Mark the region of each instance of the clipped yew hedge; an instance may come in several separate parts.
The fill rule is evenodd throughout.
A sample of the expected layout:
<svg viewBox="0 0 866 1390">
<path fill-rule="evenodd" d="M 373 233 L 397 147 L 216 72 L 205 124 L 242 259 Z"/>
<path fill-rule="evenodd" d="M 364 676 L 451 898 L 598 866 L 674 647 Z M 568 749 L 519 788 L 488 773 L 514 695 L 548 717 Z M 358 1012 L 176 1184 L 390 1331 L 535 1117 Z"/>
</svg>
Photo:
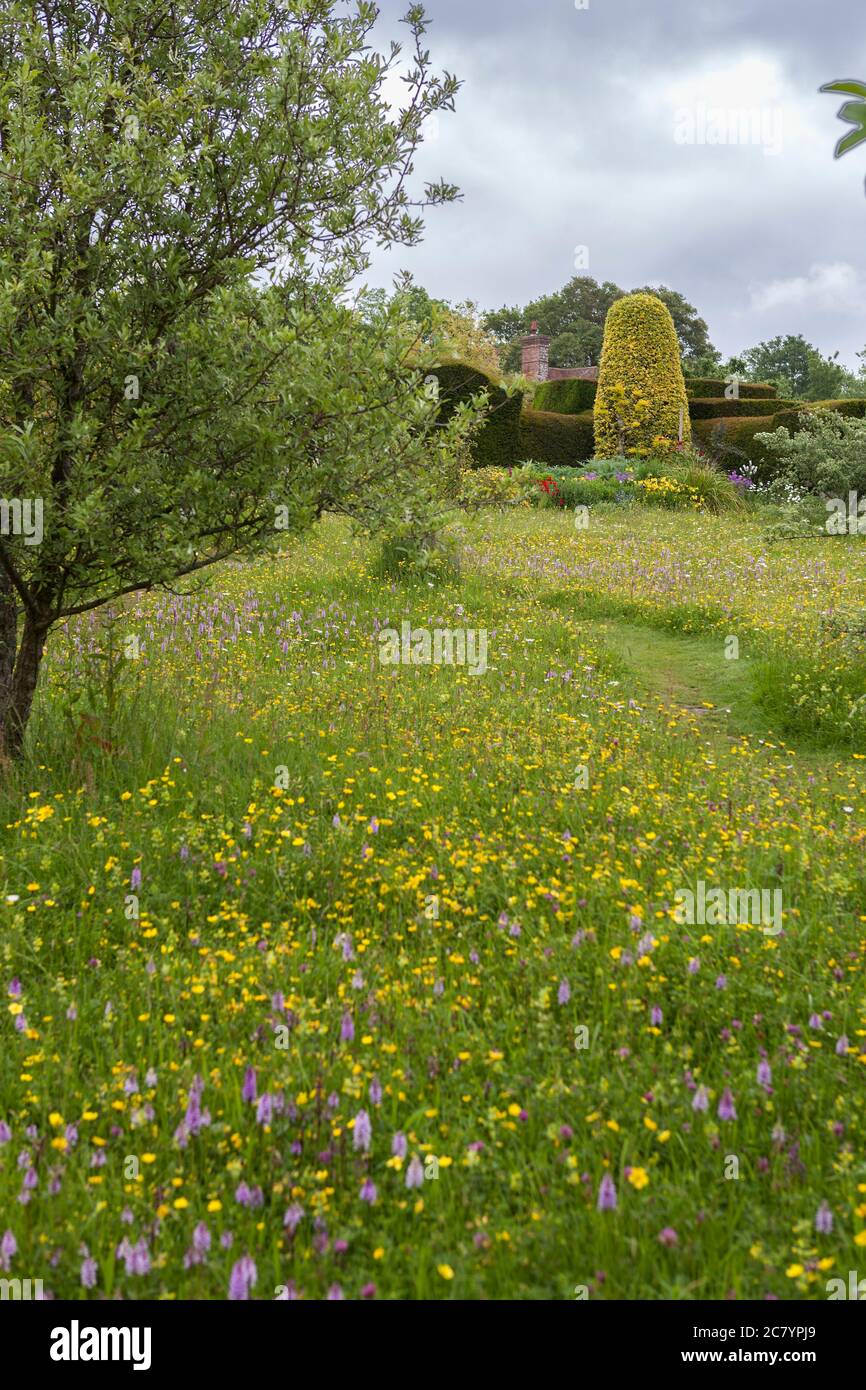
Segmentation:
<svg viewBox="0 0 866 1390">
<path fill-rule="evenodd" d="M 689 413 L 692 420 L 713 419 L 724 417 L 740 417 L 773 416 L 788 408 L 797 409 L 797 402 L 789 400 L 778 400 L 767 398 L 752 398 L 728 399 L 723 398 L 692 398 L 689 402 Z"/>
<path fill-rule="evenodd" d="M 714 458 L 720 466 L 729 471 L 741 469 L 742 465 L 750 462 L 755 466 L 757 481 L 770 482 L 779 473 L 778 457 L 755 439 L 756 434 L 771 433 L 782 427 L 794 435 L 802 426 L 801 415 L 817 410 L 834 410 L 846 417 L 866 418 L 866 399 L 852 398 L 814 402 L 777 401 L 778 410 L 773 414 L 728 415 L 693 419 L 693 433 L 700 446 Z M 741 402 L 743 410 L 751 410 L 758 402 Z"/>
<path fill-rule="evenodd" d="M 518 458 L 523 461 L 529 460 L 548 465 L 572 466 L 593 458 L 594 448 L 593 414 L 590 410 L 578 415 L 537 410 L 523 409 L 520 421 Z"/>
<path fill-rule="evenodd" d="M 799 426 L 798 418 L 801 412 L 819 409 L 836 411 L 845 417 L 862 418 L 866 415 L 866 399 L 852 398 L 847 399 L 812 402 L 783 403 L 789 407 L 781 411 L 775 416 L 773 428 L 784 426 L 795 431 Z"/>
<path fill-rule="evenodd" d="M 782 409 L 796 407 L 797 402 L 777 399 L 777 388 L 769 384 L 739 383 L 739 399 L 728 399 L 725 395 L 727 383 L 721 379 L 701 378 L 684 378 L 689 405 L 689 415 L 692 420 L 723 417 L 730 415 L 771 415 Z M 536 388 L 532 405 L 535 410 L 578 415 L 594 407 L 598 384 L 592 380 L 576 379 L 557 379 L 540 383 Z"/>
<path fill-rule="evenodd" d="M 728 471 L 740 471 L 744 464 L 752 463 L 756 468 L 758 481 L 768 481 L 774 477 L 777 470 L 776 457 L 754 440 L 757 433 L 772 432 L 776 427 L 774 416 L 754 416 L 745 418 L 729 417 L 694 420 L 693 425 L 693 436 L 700 447 L 711 455 L 721 467 Z"/>
<path fill-rule="evenodd" d="M 640 421 L 635 427 L 629 419 L 628 448 L 650 447 L 656 436 L 677 440 L 680 420 L 683 424 L 683 441 L 687 444 L 692 440 L 686 391 L 676 330 L 668 307 L 654 294 L 634 293 L 616 300 L 607 312 L 594 412 L 595 424 L 595 452 L 598 458 L 614 458 L 620 449 L 618 417 L 623 410 Z M 644 412 L 633 409 L 638 401 L 649 403 Z M 626 405 L 622 407 L 618 396 L 621 389 L 625 391 Z"/>
<path fill-rule="evenodd" d="M 593 408 L 596 396 L 596 382 L 588 380 L 577 378 L 547 381 L 540 384 L 535 391 L 533 406 L 535 410 L 577 415 Z"/>
<path fill-rule="evenodd" d="M 727 383 L 721 379 L 686 377 L 685 383 L 688 396 L 692 399 L 715 398 L 724 398 Z M 774 399 L 777 395 L 777 388 L 770 384 L 739 382 L 739 393 L 741 398 L 752 399 Z"/>
<path fill-rule="evenodd" d="M 444 423 L 451 418 L 461 401 L 470 399 L 483 389 L 488 393 L 490 407 L 483 423 L 475 433 L 471 442 L 471 455 L 477 467 L 510 467 L 519 459 L 518 445 L 522 399 L 520 391 L 511 397 L 489 377 L 475 368 L 459 363 L 449 363 L 438 366 L 433 372 L 439 384 L 439 420 Z"/>
</svg>

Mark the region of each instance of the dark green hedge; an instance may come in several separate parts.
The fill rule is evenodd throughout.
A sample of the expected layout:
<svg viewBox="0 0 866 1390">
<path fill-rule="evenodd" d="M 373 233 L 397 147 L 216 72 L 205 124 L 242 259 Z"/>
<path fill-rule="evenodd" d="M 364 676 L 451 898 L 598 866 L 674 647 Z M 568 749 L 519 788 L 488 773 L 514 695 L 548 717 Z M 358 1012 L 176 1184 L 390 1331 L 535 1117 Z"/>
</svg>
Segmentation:
<svg viewBox="0 0 866 1390">
<path fill-rule="evenodd" d="M 687 393 L 690 399 L 719 398 L 724 398 L 726 384 L 725 380 L 706 378 L 694 378 L 686 377 L 685 381 Z M 777 394 L 777 388 L 771 384 L 749 383 L 741 382 L 739 386 L 740 397 L 751 399 L 775 399 Z"/>
<path fill-rule="evenodd" d="M 593 409 L 595 400 L 597 387 L 594 381 L 579 379 L 567 379 L 543 382 L 536 389 L 533 401 L 534 410 L 574 415 Z"/>
<path fill-rule="evenodd" d="M 866 399 L 850 398 L 851 399 L 830 400 L 814 402 L 785 403 L 789 408 L 783 410 L 776 416 L 774 427 L 782 425 L 790 429 L 795 429 L 799 427 L 798 417 L 802 411 L 819 409 L 836 411 L 846 417 L 863 418 L 866 413 Z"/>
<path fill-rule="evenodd" d="M 775 417 L 757 416 L 739 419 L 730 417 L 693 421 L 693 435 L 700 447 L 711 454 L 723 468 L 729 471 L 740 470 L 742 465 L 750 462 L 756 466 L 759 481 L 768 481 L 776 474 L 777 464 L 775 457 L 755 441 L 754 436 L 762 432 L 772 432 L 776 427 Z"/>
<path fill-rule="evenodd" d="M 691 399 L 689 403 L 689 413 L 692 421 L 704 419 L 716 419 L 722 417 L 737 417 L 772 416 L 787 408 L 794 408 L 798 405 L 794 401 L 754 398 L 727 399 L 723 398 L 701 398 Z"/>
<path fill-rule="evenodd" d="M 525 409 L 521 415 L 519 438 L 519 457 L 521 461 L 532 460 L 542 464 L 570 466 L 591 459 L 594 454 L 594 436 L 593 415 L 591 411 L 576 415 Z"/>
<path fill-rule="evenodd" d="M 487 390 L 490 407 L 484 422 L 476 432 L 471 445 L 472 457 L 477 467 L 512 467 L 519 457 L 518 447 L 522 394 L 517 393 L 511 397 L 489 377 L 474 368 L 461 364 L 442 364 L 433 371 L 439 383 L 439 419 L 444 423 L 452 416 L 460 401 L 470 399 L 481 390 Z"/>
<path fill-rule="evenodd" d="M 770 481 L 778 473 L 778 457 L 754 440 L 757 433 L 771 433 L 781 427 L 793 434 L 801 427 L 800 416 L 804 410 L 834 409 L 845 416 L 863 418 L 866 414 L 866 399 L 853 398 L 833 401 L 798 403 L 793 407 L 787 402 L 779 403 L 788 407 L 771 416 L 731 417 L 693 420 L 693 434 L 700 446 L 714 457 L 722 467 L 733 471 L 750 461 L 756 466 L 758 481 Z"/>
</svg>

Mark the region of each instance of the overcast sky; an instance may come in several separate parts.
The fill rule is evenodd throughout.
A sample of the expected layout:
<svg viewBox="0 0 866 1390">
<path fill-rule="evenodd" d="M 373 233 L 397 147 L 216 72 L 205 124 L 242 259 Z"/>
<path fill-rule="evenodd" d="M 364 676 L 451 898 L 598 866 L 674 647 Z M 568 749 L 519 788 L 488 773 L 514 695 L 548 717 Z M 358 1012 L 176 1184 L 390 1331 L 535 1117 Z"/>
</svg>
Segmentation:
<svg viewBox="0 0 866 1390">
<path fill-rule="evenodd" d="M 835 162 L 835 141 L 850 128 L 835 117 L 844 98 L 817 92 L 822 83 L 841 78 L 866 79 L 866 7 L 861 0 L 592 0 L 582 9 L 572 0 L 426 0 L 429 48 L 438 69 L 448 68 L 463 80 L 455 114 L 441 117 L 415 166 L 420 181 L 441 175 L 461 186 L 463 202 L 428 213 L 423 245 L 376 254 L 368 283 L 389 286 L 394 272 L 405 267 L 435 297 L 476 300 L 484 309 L 523 303 L 561 287 L 577 272 L 624 287 L 664 283 L 684 293 L 708 322 L 712 341 L 726 356 L 776 334 L 799 333 L 856 368 L 856 355 L 866 344 L 866 144 Z M 409 0 L 380 0 L 382 40 L 397 36 Z M 721 125 L 737 142 L 717 143 Z"/>
</svg>

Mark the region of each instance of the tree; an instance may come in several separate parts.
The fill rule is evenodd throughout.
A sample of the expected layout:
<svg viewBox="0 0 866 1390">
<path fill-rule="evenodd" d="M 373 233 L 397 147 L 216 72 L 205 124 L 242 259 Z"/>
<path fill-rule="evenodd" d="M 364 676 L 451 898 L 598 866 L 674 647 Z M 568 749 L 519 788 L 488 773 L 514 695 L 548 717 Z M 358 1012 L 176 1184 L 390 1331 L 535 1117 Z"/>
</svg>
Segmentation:
<svg viewBox="0 0 866 1390">
<path fill-rule="evenodd" d="M 806 389 L 804 399 L 814 401 L 837 399 L 856 390 L 856 379 L 838 360 L 839 355 L 838 351 L 825 358 L 816 351 L 810 362 Z"/>
<path fill-rule="evenodd" d="M 567 332 L 558 336 L 551 341 L 549 349 L 549 361 L 551 366 L 562 368 L 576 368 L 585 365 L 585 354 L 583 350 L 581 336 L 572 332 Z"/>
<path fill-rule="evenodd" d="M 388 305 L 400 300 L 402 315 L 418 326 L 423 342 L 430 342 L 433 335 L 435 312 L 448 310 L 450 306 L 446 301 L 432 298 L 424 288 L 416 284 L 409 272 L 403 272 L 397 276 L 394 289 L 390 292 L 383 288 L 370 290 L 365 288 L 360 293 L 356 302 L 359 312 L 365 320 L 382 313 Z"/>
<path fill-rule="evenodd" d="M 431 352 L 437 364 L 454 361 L 469 365 L 496 379 L 501 376 L 501 365 L 496 342 L 483 326 L 476 303 L 468 300 L 457 304 L 431 297 L 424 288 L 416 284 L 410 275 L 404 272 L 398 279 L 393 295 L 382 289 L 362 291 L 358 301 L 359 311 L 366 322 L 375 314 L 381 314 L 387 305 L 399 302 L 401 314 L 418 328 L 419 345 Z"/>
<path fill-rule="evenodd" d="M 434 303 L 431 316 L 431 339 L 434 349 L 441 361 L 455 360 L 472 367 L 497 380 L 501 373 L 500 360 L 495 340 L 484 328 L 478 314 L 478 307 L 472 300 L 455 305 Z"/>
<path fill-rule="evenodd" d="M 671 444 L 681 438 L 687 445 L 691 440 L 689 411 L 675 328 L 670 312 L 656 294 L 639 293 L 620 298 L 612 307 L 606 320 L 602 360 L 594 409 L 595 448 L 597 458 L 612 458 L 622 454 L 648 454 L 660 438 Z"/>
<path fill-rule="evenodd" d="M 613 282 L 599 283 L 591 276 L 575 276 L 559 291 L 531 302 L 522 309 L 503 307 L 484 316 L 484 325 L 497 341 L 505 370 L 515 370 L 519 365 L 519 338 L 529 332 L 531 323 L 537 321 L 540 332 L 552 337 L 550 361 L 553 366 L 590 366 L 599 364 L 605 321 L 611 306 L 626 293 Z M 683 295 L 665 286 L 645 287 L 632 292 L 653 294 L 665 304 L 673 318 L 685 364 L 709 356 L 716 362 L 719 357 L 709 340 L 707 324 Z M 580 340 L 579 361 L 569 362 L 554 360 L 554 343 L 567 334 Z M 573 356 L 573 344 L 569 343 L 565 350 Z"/>
<path fill-rule="evenodd" d="M 752 380 L 760 381 L 780 378 L 788 383 L 788 395 L 793 396 L 804 396 L 808 383 L 812 356 L 816 350 L 800 335 L 788 335 L 784 338 L 778 336 L 742 353 Z"/>
<path fill-rule="evenodd" d="M 587 325 L 594 324 L 603 331 L 606 316 L 612 304 L 623 295 L 623 291 L 610 281 L 599 285 L 591 276 L 575 276 L 557 293 L 543 297 L 527 305 L 525 312 L 530 321 L 537 320 L 541 331 L 554 338 L 565 333 L 580 334 Z"/>
<path fill-rule="evenodd" d="M 829 498 L 844 499 L 843 507 L 847 513 L 849 491 L 864 496 L 866 487 L 866 420 L 844 417 L 835 410 L 808 410 L 801 413 L 798 430 L 792 433 L 783 427 L 756 435 L 756 439 L 776 460 L 774 475 L 775 489 L 784 496 L 792 486 L 799 493 L 811 493 Z"/>
<path fill-rule="evenodd" d="M 752 380 L 777 384 L 782 395 L 797 399 L 812 400 L 834 399 L 848 395 L 855 395 L 862 390 L 862 382 L 838 361 L 838 352 L 825 357 L 801 335 L 788 335 L 763 342 L 741 354 L 738 360 L 744 364 L 747 377 Z"/>
<path fill-rule="evenodd" d="M 586 323 L 576 332 L 566 332 L 553 339 L 550 345 L 549 360 L 552 366 L 563 368 L 576 367 L 587 367 L 597 364 L 600 359 L 603 336 L 603 327 L 593 323 Z"/>
<path fill-rule="evenodd" d="M 482 325 L 496 343 L 502 371 L 507 373 L 520 372 L 522 358 L 521 339 L 529 330 L 529 321 L 525 321 L 523 311 L 517 307 L 509 308 L 505 305 L 501 310 L 485 313 L 482 318 Z"/>
<path fill-rule="evenodd" d="M 723 365 L 721 355 L 715 349 L 697 357 L 683 358 L 683 372 L 686 377 L 699 378 L 723 378 L 735 369 L 728 364 Z M 740 375 L 746 376 L 746 367 L 743 362 Z"/>
<path fill-rule="evenodd" d="M 605 318 L 610 305 L 624 292 L 610 282 L 600 285 L 590 276 L 572 277 L 562 290 L 531 302 L 521 309 L 504 307 L 483 316 L 482 324 L 497 342 L 504 371 L 516 371 L 520 369 L 521 352 L 520 339 L 529 333 L 533 322 L 537 322 L 540 332 L 556 341 L 568 335 L 569 343 L 561 345 L 568 356 L 576 354 L 580 360 L 573 362 L 559 361 L 560 349 L 551 344 L 550 363 L 555 366 L 598 365 Z M 572 338 L 578 339 L 579 347 L 575 348 Z"/>
<path fill-rule="evenodd" d="M 691 361 L 710 359 L 717 361 L 719 357 L 709 339 L 708 327 L 705 321 L 699 317 L 696 309 L 681 294 L 663 285 L 658 287 L 644 286 L 631 292 L 651 294 L 661 299 L 668 309 L 674 322 L 684 365 Z"/>
<path fill-rule="evenodd" d="M 458 190 L 441 181 L 411 199 L 407 183 L 424 122 L 433 111 L 452 109 L 457 79 L 431 74 L 423 8 L 414 4 L 405 18 L 414 43 L 403 111 L 388 107 L 382 86 L 400 60 L 399 44 L 382 57 L 369 47 L 376 7 L 362 0 L 348 17 L 336 0 L 296 0 L 286 9 L 247 0 L 215 6 L 212 1 L 8 0 L 0 18 L 0 736 L 12 755 L 21 749 L 47 636 L 56 622 L 136 591 L 173 583 L 231 554 L 262 546 L 277 527 L 294 532 L 330 506 L 367 518 L 394 493 L 394 478 L 417 475 L 433 429 L 436 403 L 425 396 L 415 328 L 406 331 L 398 309 L 385 308 L 366 325 L 339 295 L 367 265 L 370 242 L 412 244 L 420 237 L 422 207 L 454 200 Z"/>
<path fill-rule="evenodd" d="M 719 369 L 721 375 L 725 378 L 736 375 L 744 379 L 748 378 L 749 370 L 748 363 L 743 355 L 735 355 L 728 358 L 726 362 L 721 365 Z"/>
<path fill-rule="evenodd" d="M 507 344 L 529 331 L 529 323 L 526 319 L 524 311 L 515 306 L 510 308 L 504 306 L 499 310 L 486 313 L 483 317 L 484 326 L 500 344 Z"/>
</svg>

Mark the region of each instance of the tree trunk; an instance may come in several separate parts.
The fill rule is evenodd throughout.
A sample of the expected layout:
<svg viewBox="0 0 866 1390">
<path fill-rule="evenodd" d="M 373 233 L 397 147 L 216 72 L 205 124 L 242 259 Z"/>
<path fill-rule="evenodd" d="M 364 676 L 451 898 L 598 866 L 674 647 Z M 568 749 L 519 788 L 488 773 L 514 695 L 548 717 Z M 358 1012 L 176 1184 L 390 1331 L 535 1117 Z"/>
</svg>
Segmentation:
<svg viewBox="0 0 866 1390">
<path fill-rule="evenodd" d="M 5 754 L 5 734 L 7 715 L 12 700 L 13 682 L 17 643 L 17 610 L 14 590 L 7 576 L 0 570 L 0 758 Z"/>
<path fill-rule="evenodd" d="M 28 615 L 25 619 L 11 681 L 2 710 L 2 727 L 3 749 L 7 756 L 17 758 L 21 754 L 27 725 L 38 680 L 47 629 Z M 0 632 L 0 642 L 6 634 Z"/>
</svg>

